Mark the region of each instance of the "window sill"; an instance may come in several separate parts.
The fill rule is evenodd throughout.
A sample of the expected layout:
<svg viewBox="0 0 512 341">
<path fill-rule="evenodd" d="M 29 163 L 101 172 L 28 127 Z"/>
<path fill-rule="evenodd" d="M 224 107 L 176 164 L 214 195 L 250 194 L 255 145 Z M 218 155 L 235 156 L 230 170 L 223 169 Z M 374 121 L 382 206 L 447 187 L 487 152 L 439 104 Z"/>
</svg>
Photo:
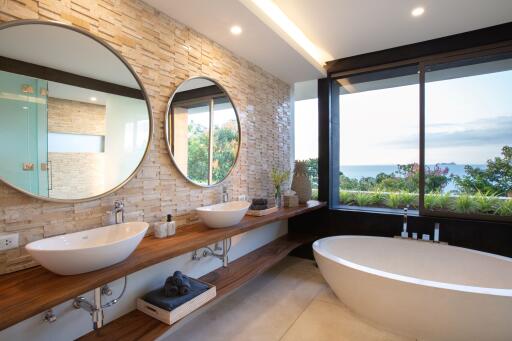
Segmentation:
<svg viewBox="0 0 512 341">
<path fill-rule="evenodd" d="M 386 208 L 376 207 L 362 207 L 346 205 L 338 205 L 330 208 L 330 210 L 337 211 L 355 212 L 366 213 L 377 214 L 394 215 L 398 215 L 402 216 L 404 212 L 403 209 Z M 416 217 L 420 216 L 419 210 L 413 209 L 408 209 L 408 215 L 411 216 Z"/>
</svg>

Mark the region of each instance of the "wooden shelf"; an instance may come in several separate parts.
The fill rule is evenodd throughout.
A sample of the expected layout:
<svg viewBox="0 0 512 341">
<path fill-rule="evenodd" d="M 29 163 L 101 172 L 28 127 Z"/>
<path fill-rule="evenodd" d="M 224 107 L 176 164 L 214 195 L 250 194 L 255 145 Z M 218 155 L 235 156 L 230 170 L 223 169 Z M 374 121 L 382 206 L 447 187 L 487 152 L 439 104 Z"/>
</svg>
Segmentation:
<svg viewBox="0 0 512 341">
<path fill-rule="evenodd" d="M 180 228 L 175 236 L 164 239 L 157 239 L 151 236 L 145 238 L 133 253 L 124 261 L 109 267 L 88 273 L 70 276 L 63 276 L 57 275 L 39 266 L 13 273 L 0 276 L 0 331 L 14 324 L 53 307 L 59 304 L 124 276 L 169 259 L 219 241 L 254 229 L 273 222 L 286 219 L 325 207 L 325 203 L 310 201 L 308 205 L 291 208 L 284 208 L 275 213 L 261 217 L 252 217 L 246 216 L 239 224 L 229 228 L 219 229 L 210 229 L 200 222 Z"/>
<path fill-rule="evenodd" d="M 288 255 L 292 250 L 301 245 L 313 240 L 313 236 L 293 236 L 287 235 L 276 240 L 230 263 L 227 268 L 220 268 L 203 276 L 200 279 L 215 285 L 217 290 L 217 297 L 207 305 L 233 291 L 265 271 Z M 115 340 L 120 341 L 143 340 L 153 340 L 162 335 L 181 322 L 170 326 L 159 321 L 137 310 L 131 312 L 106 325 L 97 331 L 93 331 L 80 338 L 81 341 L 102 340 Z"/>
</svg>

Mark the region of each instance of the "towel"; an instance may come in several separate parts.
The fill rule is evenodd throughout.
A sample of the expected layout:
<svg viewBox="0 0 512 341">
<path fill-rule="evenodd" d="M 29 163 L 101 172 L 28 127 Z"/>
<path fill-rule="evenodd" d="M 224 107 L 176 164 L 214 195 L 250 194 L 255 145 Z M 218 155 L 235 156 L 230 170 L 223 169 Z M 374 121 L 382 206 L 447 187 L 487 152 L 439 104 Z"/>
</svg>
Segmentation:
<svg viewBox="0 0 512 341">
<path fill-rule="evenodd" d="M 142 298 L 147 302 L 160 308 L 170 311 L 174 309 L 208 290 L 209 286 L 203 283 L 191 278 L 189 278 L 191 288 L 188 294 L 182 296 L 166 297 L 164 288 L 161 288 L 151 291 Z"/>
<path fill-rule="evenodd" d="M 266 205 L 259 205 L 253 204 L 250 206 L 250 210 L 264 210 L 268 208 L 268 206 Z"/>
<path fill-rule="evenodd" d="M 179 288 L 174 282 L 174 278 L 171 276 L 166 279 L 163 289 L 164 290 L 164 294 L 169 297 L 175 296 L 179 294 Z"/>
<path fill-rule="evenodd" d="M 255 205 L 267 205 L 268 203 L 267 199 L 258 198 L 256 199 L 252 199 L 252 204 Z"/>
</svg>

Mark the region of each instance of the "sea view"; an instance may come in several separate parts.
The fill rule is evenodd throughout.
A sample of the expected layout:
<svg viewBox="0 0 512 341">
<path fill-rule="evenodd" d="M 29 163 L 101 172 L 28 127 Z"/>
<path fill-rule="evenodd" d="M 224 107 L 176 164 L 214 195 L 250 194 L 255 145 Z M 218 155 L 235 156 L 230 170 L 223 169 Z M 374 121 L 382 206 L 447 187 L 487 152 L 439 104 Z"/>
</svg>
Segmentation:
<svg viewBox="0 0 512 341">
<path fill-rule="evenodd" d="M 350 166 L 340 166 L 340 170 L 346 177 L 360 179 L 364 177 L 375 177 L 380 173 L 384 173 L 389 174 L 398 171 L 397 165 L 354 165 Z M 465 165 L 459 164 L 439 164 L 439 166 L 448 168 L 450 174 L 461 176 L 465 174 L 464 169 Z M 456 189 L 455 185 L 451 180 L 450 183 L 446 186 L 445 191 L 451 191 Z M 482 169 L 486 167 L 485 165 L 481 164 L 474 164 L 473 167 L 477 167 Z M 436 165 L 427 165 L 432 169 Z"/>
</svg>

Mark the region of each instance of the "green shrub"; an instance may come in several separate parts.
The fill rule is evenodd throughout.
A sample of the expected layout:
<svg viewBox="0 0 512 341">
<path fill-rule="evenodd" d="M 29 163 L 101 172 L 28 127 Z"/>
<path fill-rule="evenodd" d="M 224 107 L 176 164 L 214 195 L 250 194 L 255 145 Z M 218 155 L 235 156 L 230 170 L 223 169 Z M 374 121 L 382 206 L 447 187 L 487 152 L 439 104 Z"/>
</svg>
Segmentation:
<svg viewBox="0 0 512 341">
<path fill-rule="evenodd" d="M 418 195 L 414 193 L 404 192 L 400 192 L 399 195 L 399 200 L 401 205 L 406 206 L 408 205 L 412 207 L 417 207 Z"/>
<path fill-rule="evenodd" d="M 385 202 L 386 204 L 386 206 L 393 208 L 399 208 L 401 201 L 400 193 L 399 193 L 393 192 L 395 193 L 389 193 Z"/>
<path fill-rule="evenodd" d="M 424 207 L 429 210 L 433 210 L 435 207 L 436 194 L 437 195 L 439 194 L 433 193 L 428 193 L 430 194 L 425 194 L 424 199 Z"/>
<path fill-rule="evenodd" d="M 373 206 L 374 205 L 380 205 L 384 203 L 386 199 L 386 194 L 385 194 L 380 191 L 376 191 L 371 193 L 371 198 Z"/>
<path fill-rule="evenodd" d="M 346 191 L 340 191 L 339 195 L 340 201 L 340 203 L 347 205 L 348 205 L 352 204 L 354 196 L 352 192 Z"/>
<path fill-rule="evenodd" d="M 354 196 L 355 203 L 359 206 L 368 206 L 372 204 L 372 194 L 371 194 L 367 192 L 357 192 Z"/>
<path fill-rule="evenodd" d="M 467 194 L 462 194 L 455 198 L 454 208 L 456 212 L 461 213 L 472 213 L 476 212 L 477 208 L 476 201 L 475 203 L 474 197 Z"/>
<path fill-rule="evenodd" d="M 483 193 L 479 190 L 475 196 L 474 194 L 473 199 L 477 210 L 481 213 L 494 214 L 500 205 L 500 200 L 494 194 L 489 192 L 487 193 Z"/>
<path fill-rule="evenodd" d="M 435 193 L 434 195 L 433 193 L 434 198 L 433 207 L 439 209 L 450 209 L 451 203 L 453 198 L 451 197 L 449 193 L 445 193 L 443 194 L 439 193 Z"/>
<path fill-rule="evenodd" d="M 499 206 L 496 211 L 496 213 L 502 216 L 511 216 L 512 214 L 512 199 L 505 199 L 500 201 Z"/>
</svg>

